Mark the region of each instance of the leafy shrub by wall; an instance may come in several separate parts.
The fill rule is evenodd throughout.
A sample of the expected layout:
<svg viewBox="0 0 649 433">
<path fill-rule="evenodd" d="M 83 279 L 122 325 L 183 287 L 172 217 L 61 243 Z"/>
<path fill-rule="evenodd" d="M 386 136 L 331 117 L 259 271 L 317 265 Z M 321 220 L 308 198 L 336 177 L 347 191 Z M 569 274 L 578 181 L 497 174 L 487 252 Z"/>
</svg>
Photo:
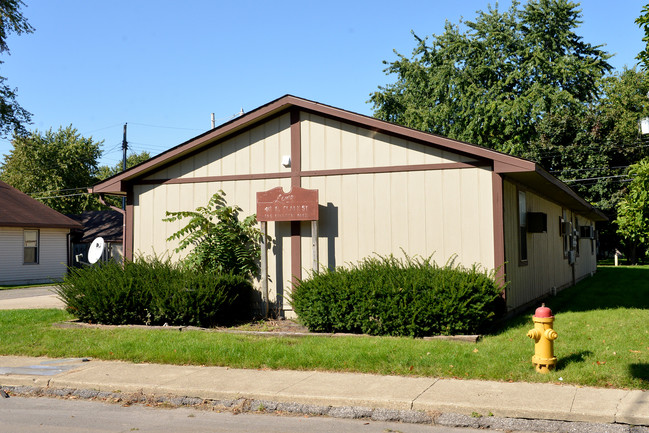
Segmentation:
<svg viewBox="0 0 649 433">
<path fill-rule="evenodd" d="M 364 333 L 373 335 L 418 336 L 465 334 L 473 334 L 481 331 L 495 315 L 501 289 L 494 280 L 493 275 L 480 271 L 477 267 L 467 268 L 450 265 L 439 267 L 430 259 L 412 259 L 400 260 L 390 256 L 366 258 L 356 265 L 312 274 L 309 279 L 298 281 L 292 290 L 291 303 L 300 320 L 313 332 L 337 332 Z"/>
<path fill-rule="evenodd" d="M 186 325 L 209 327 L 249 318 L 252 310 L 251 302 L 253 290 L 252 285 L 246 276 L 211 272 L 196 272 L 169 262 L 156 259 L 149 261 L 140 258 L 123 266 L 114 262 L 99 263 L 90 267 L 72 268 L 56 290 L 66 305 L 66 309 L 81 321 L 104 324 L 115 324 Z"/>
<path fill-rule="evenodd" d="M 185 226 L 167 238 L 168 241 L 179 240 L 178 252 L 187 249 L 191 250 L 184 261 L 186 265 L 197 271 L 215 271 L 223 273 L 230 272 L 251 277 L 260 276 L 260 242 L 261 232 L 257 226 L 255 214 L 246 217 L 243 221 L 239 221 L 239 214 L 242 210 L 237 206 L 228 206 L 225 199 L 225 192 L 220 190 L 211 197 L 207 206 L 201 206 L 192 211 L 166 212 L 167 217 L 162 221 L 173 222 L 184 220 L 188 220 Z"/>
</svg>

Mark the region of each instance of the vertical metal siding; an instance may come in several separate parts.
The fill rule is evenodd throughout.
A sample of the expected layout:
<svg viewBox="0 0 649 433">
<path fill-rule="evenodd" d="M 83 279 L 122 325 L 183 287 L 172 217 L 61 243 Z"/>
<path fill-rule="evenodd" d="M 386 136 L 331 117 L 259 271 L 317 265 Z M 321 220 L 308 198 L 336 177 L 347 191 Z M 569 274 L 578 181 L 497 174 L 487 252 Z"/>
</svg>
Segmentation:
<svg viewBox="0 0 649 433">
<path fill-rule="evenodd" d="M 547 214 L 547 233 L 528 233 L 528 265 L 519 265 L 517 185 L 505 180 L 504 185 L 504 211 L 506 270 L 509 283 L 507 290 L 507 302 L 509 309 L 525 304 L 550 293 L 553 287 L 558 289 L 572 284 L 572 269 L 564 255 L 563 246 L 563 239 L 560 235 L 559 219 L 562 214 L 563 207 L 548 200 L 530 191 L 526 191 L 527 205 L 527 212 L 542 212 Z M 596 256 L 591 254 L 590 245 L 581 239 L 581 253 L 575 264 L 575 278 L 578 280 L 596 271 Z M 567 217 L 573 219 L 574 213 L 567 208 Z M 579 220 L 590 223 L 586 218 L 579 216 Z"/>
<path fill-rule="evenodd" d="M 290 188 L 290 178 L 280 180 L 267 180 L 237 181 L 155 186 L 139 185 L 133 189 L 136 197 L 134 209 L 134 255 L 164 257 L 169 256 L 174 260 L 184 257 L 189 251 L 179 253 L 173 252 L 178 245 L 178 241 L 167 241 L 166 239 L 185 225 L 187 220 L 172 223 L 163 221 L 167 210 L 171 212 L 177 211 L 192 210 L 199 206 L 205 206 L 214 193 L 220 190 L 225 191 L 227 205 L 237 205 L 243 209 L 239 217 L 243 218 L 256 212 L 256 192 L 267 190 L 276 186 L 282 186 L 287 192 Z M 290 284 L 290 225 L 286 223 L 271 223 L 267 224 L 269 234 L 274 241 L 269 254 L 268 268 L 271 281 L 271 300 L 275 300 L 276 294 L 286 292 L 285 288 Z M 278 254 L 283 261 L 277 262 L 274 254 Z M 278 273 L 283 278 L 278 278 Z"/>
<path fill-rule="evenodd" d="M 290 155 L 290 135 L 289 130 L 290 122 L 288 114 L 271 120 L 250 130 L 237 135 L 219 144 L 210 147 L 196 154 L 166 168 L 149 175 L 145 179 L 191 178 L 207 176 L 236 175 L 258 173 L 290 172 L 290 168 L 282 167 L 281 162 L 282 155 Z"/>
<path fill-rule="evenodd" d="M 366 167 L 393 166 L 411 164 L 427 164 L 469 161 L 471 157 L 441 150 L 359 127 L 349 125 L 313 114 L 302 113 L 301 131 L 302 151 L 303 156 L 302 165 L 302 170 L 317 170 Z"/>
<path fill-rule="evenodd" d="M 364 257 L 376 254 L 403 257 L 402 250 L 410 256 L 432 257 L 436 262 L 443 264 L 456 255 L 456 263 L 468 266 L 479 264 L 488 269 L 493 267 L 493 234 L 491 229 L 487 230 L 493 223 L 490 188 L 491 171 L 478 169 L 454 170 L 426 172 L 413 172 L 317 177 L 303 179 L 303 187 L 320 189 L 320 204 L 326 204 L 335 211 L 321 215 L 319 256 L 322 266 L 331 267 L 357 262 Z M 309 232 L 303 232 L 302 251 L 302 260 L 305 267 L 309 268 L 311 255 Z M 455 212 L 447 213 L 451 206 Z M 461 185 L 451 189 L 450 185 Z M 487 194 L 481 194 L 486 188 Z"/>
<path fill-rule="evenodd" d="M 409 255 L 431 256 L 440 264 L 457 255 L 456 262 L 468 266 L 476 263 L 490 269 L 494 264 L 491 171 L 482 167 L 411 172 L 337 175 L 302 178 L 302 187 L 318 189 L 321 208 L 319 254 L 321 266 L 330 267 L 345 265 L 374 254 L 402 256 L 401 248 Z M 302 170 L 331 169 L 467 161 L 471 158 L 309 114 L 301 113 Z M 163 223 L 165 211 L 191 210 L 203 205 L 219 188 L 225 191 L 228 204 L 241 206 L 243 216 L 255 212 L 255 193 L 279 186 L 290 190 L 290 179 L 280 179 L 134 186 L 134 254 L 173 254 L 175 259 L 181 256 L 172 252 L 178 243 L 165 240 L 184 223 Z M 290 154 L 290 117 L 286 115 L 271 120 L 156 173 L 149 174 L 148 178 L 215 176 L 230 174 L 288 173 L 291 169 L 280 166 L 281 156 Z M 290 223 L 276 222 L 267 225 L 274 242 L 269 259 L 271 299 L 283 295 L 286 301 L 290 290 Z M 310 224 L 302 223 L 302 263 L 305 270 L 311 269 Z"/>
</svg>

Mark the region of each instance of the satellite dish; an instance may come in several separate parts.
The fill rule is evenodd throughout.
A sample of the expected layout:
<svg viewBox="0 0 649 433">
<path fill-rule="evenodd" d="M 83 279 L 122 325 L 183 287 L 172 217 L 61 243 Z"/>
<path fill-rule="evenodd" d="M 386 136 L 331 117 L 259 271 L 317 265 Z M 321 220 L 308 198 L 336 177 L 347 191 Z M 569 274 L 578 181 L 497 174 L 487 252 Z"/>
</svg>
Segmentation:
<svg viewBox="0 0 649 433">
<path fill-rule="evenodd" d="M 96 263 L 101 257 L 104 251 L 105 243 L 102 237 L 97 237 L 91 244 L 88 251 L 88 260 L 90 264 Z"/>
</svg>

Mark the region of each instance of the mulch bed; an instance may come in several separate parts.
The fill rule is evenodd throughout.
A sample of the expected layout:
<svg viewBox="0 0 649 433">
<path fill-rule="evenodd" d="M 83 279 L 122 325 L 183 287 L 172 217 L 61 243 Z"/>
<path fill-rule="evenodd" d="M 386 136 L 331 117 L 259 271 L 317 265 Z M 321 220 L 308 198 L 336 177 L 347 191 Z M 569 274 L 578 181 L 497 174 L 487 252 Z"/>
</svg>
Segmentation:
<svg viewBox="0 0 649 433">
<path fill-rule="evenodd" d="M 52 324 L 54 327 L 63 328 L 74 328 L 81 329 L 86 328 L 105 329 L 124 328 L 147 329 L 176 330 L 174 331 L 195 330 L 239 334 L 256 335 L 274 337 L 280 336 L 293 337 L 315 336 L 332 337 L 340 337 L 344 336 L 361 337 L 368 336 L 361 334 L 337 333 L 319 333 L 311 332 L 304 326 L 290 319 L 282 319 L 278 320 L 270 319 L 245 324 L 237 327 L 231 327 L 203 328 L 191 326 L 158 326 L 136 325 L 110 325 L 92 324 L 74 320 Z M 475 343 L 481 338 L 481 335 L 459 335 L 455 336 L 438 336 L 424 337 L 423 340 L 448 340 Z"/>
</svg>

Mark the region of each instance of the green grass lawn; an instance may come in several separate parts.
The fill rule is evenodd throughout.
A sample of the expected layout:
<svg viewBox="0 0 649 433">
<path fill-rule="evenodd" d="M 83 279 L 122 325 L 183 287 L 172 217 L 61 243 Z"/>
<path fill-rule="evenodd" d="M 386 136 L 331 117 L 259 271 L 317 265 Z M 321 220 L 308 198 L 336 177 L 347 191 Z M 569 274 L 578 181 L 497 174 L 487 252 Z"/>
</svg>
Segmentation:
<svg viewBox="0 0 649 433">
<path fill-rule="evenodd" d="M 127 328 L 97 329 L 60 329 L 50 325 L 72 318 L 67 313 L 57 310 L 0 311 L 0 354 L 63 357 L 85 357 L 159 363 L 227 366 L 231 367 L 365 372 L 369 373 L 535 382 L 555 382 L 603 387 L 649 389 L 649 267 L 601 267 L 596 275 L 546 301 L 556 316 L 554 328 L 560 334 L 555 343 L 555 352 L 559 360 L 557 370 L 546 375 L 536 373 L 531 363 L 535 344 L 525 335 L 533 326 L 530 312 L 510 321 L 503 327 L 474 344 L 457 342 L 388 337 L 271 337 L 196 331 L 151 330 Z"/>
</svg>

